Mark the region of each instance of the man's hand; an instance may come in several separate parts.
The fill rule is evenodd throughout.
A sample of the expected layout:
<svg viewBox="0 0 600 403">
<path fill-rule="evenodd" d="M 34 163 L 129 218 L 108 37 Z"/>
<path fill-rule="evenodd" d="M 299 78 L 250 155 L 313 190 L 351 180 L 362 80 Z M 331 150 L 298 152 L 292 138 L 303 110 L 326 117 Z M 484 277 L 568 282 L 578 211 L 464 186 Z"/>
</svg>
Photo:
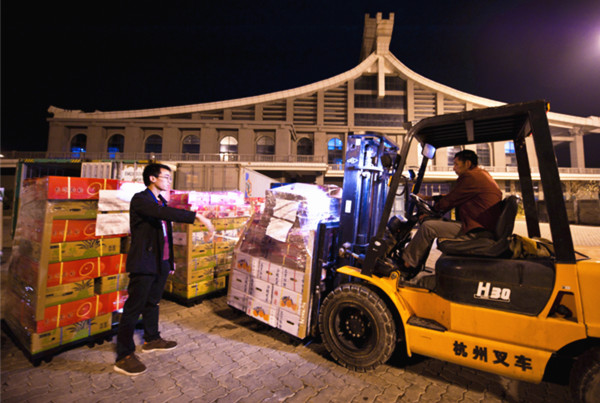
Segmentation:
<svg viewBox="0 0 600 403">
<path fill-rule="evenodd" d="M 205 225 L 206 226 L 208 231 L 207 232 L 204 236 L 204 241 L 207 242 L 211 240 L 214 234 L 215 230 L 213 225 L 211 221 L 202 212 L 198 211 L 197 213 L 196 211 L 196 221 L 201 223 Z"/>
</svg>

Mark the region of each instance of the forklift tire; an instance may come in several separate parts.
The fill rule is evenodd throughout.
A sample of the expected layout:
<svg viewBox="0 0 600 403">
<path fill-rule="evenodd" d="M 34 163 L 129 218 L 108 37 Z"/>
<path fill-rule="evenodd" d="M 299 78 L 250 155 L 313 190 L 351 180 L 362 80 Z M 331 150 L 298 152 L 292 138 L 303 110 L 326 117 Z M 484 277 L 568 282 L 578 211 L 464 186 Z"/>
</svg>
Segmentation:
<svg viewBox="0 0 600 403">
<path fill-rule="evenodd" d="M 578 357 L 574 362 L 570 377 L 570 386 L 574 402 L 585 403 L 598 402 L 600 395 L 600 347 L 593 347 Z"/>
<path fill-rule="evenodd" d="M 320 333 L 325 346 L 335 360 L 341 365 L 355 371 L 364 372 L 387 362 L 394 352 L 397 337 L 395 322 L 389 308 L 379 295 L 369 288 L 363 285 L 355 283 L 342 284 L 326 296 L 320 310 L 319 319 Z"/>
</svg>

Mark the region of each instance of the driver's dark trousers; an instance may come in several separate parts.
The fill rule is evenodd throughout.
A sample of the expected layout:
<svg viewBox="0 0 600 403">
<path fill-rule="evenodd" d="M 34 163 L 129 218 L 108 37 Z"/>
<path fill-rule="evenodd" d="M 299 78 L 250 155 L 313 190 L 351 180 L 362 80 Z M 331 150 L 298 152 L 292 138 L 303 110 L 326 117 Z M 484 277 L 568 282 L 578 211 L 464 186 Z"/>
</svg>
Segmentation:
<svg viewBox="0 0 600 403">
<path fill-rule="evenodd" d="M 437 238 L 454 238 L 459 235 L 463 223 L 456 221 L 448 221 L 432 219 L 423 222 L 420 226 L 416 233 L 405 249 L 402 256 L 405 263 L 412 267 L 417 268 L 422 263 L 421 261 L 431 248 L 433 241 Z"/>
</svg>

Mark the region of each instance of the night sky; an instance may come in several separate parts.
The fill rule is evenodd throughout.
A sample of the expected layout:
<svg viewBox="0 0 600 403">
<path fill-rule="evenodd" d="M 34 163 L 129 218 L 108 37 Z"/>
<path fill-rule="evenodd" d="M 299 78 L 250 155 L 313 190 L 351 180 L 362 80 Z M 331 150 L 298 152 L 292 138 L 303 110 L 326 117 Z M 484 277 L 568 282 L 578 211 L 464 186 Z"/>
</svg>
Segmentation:
<svg viewBox="0 0 600 403">
<path fill-rule="evenodd" d="M 600 1 L 412 1 L 254 1 L 200 0 L 187 2 L 145 2 L 123 1 L 82 2 L 2 2 L 2 119 L 1 150 L 45 151 L 47 144 L 47 109 L 51 105 L 67 109 L 112 111 L 183 105 L 231 99 L 274 92 L 312 83 L 344 72 L 358 65 L 365 13 L 395 12 L 395 25 L 390 48 L 393 54 L 410 69 L 430 79 L 468 93 L 505 102 L 515 102 L 542 99 L 550 100 L 552 111 L 580 116 L 600 115 Z"/>
</svg>

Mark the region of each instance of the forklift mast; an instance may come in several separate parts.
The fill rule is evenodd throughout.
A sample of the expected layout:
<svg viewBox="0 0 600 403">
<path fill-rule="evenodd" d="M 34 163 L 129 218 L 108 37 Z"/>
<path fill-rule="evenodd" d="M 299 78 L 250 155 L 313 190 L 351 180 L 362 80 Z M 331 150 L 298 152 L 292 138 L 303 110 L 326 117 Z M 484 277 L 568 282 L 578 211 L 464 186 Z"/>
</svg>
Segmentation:
<svg viewBox="0 0 600 403">
<path fill-rule="evenodd" d="M 346 154 L 338 245 L 350 245 L 350 252 L 359 255 L 365 255 L 369 242 L 376 234 L 385 209 L 385 205 L 389 188 L 388 184 L 394 170 L 398 151 L 398 146 L 381 134 L 356 134 L 348 136 Z M 339 257 L 339 267 L 346 265 L 360 266 L 353 256 Z"/>
</svg>

